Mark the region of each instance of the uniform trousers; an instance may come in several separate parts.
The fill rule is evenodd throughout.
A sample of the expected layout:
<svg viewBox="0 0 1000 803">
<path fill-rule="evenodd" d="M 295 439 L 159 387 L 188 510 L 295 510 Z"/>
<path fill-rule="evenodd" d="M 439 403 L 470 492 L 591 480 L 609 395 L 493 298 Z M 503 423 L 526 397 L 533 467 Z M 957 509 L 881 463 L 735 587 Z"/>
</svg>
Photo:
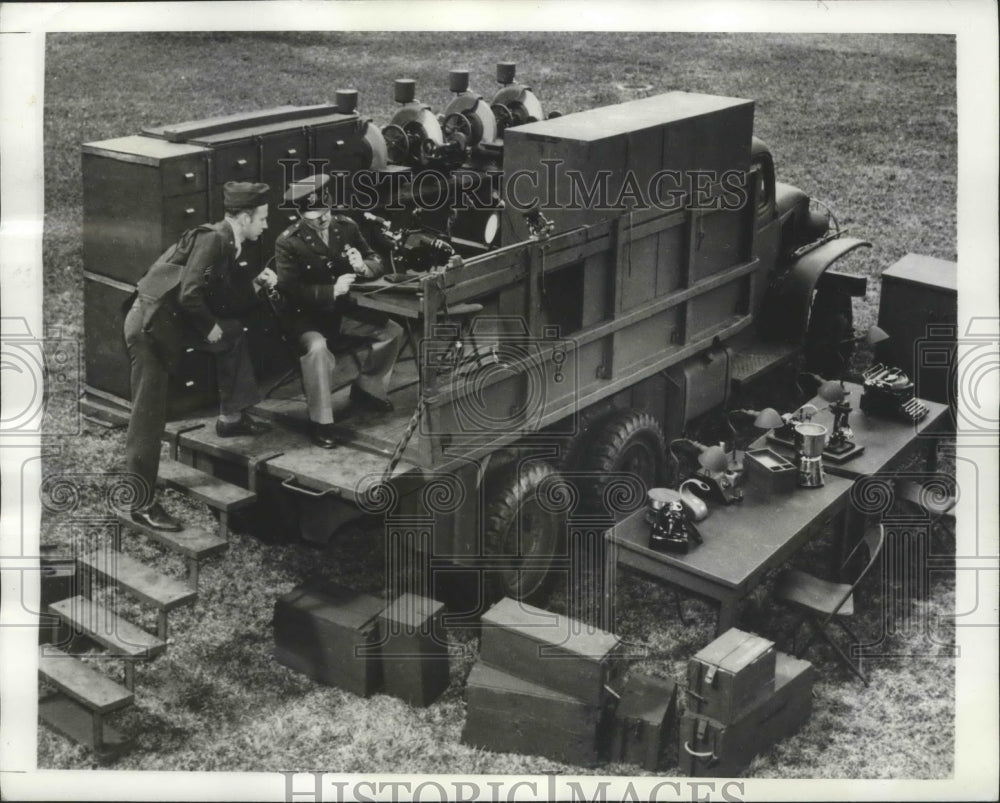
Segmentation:
<svg viewBox="0 0 1000 803">
<path fill-rule="evenodd" d="M 126 470 L 137 476 L 142 484 L 132 509 L 141 509 L 151 503 L 155 495 L 155 484 L 160 458 L 160 444 L 165 427 L 169 384 L 169 375 L 154 350 L 148 335 L 143 332 L 147 303 L 153 303 L 140 297 L 134 303 L 126 316 L 123 331 L 131 368 L 131 387 L 132 409 L 126 437 Z M 235 320 L 219 321 L 224 335 L 215 343 L 202 342 L 194 347 L 214 354 L 221 415 L 236 415 L 262 399 L 254 375 L 248 347 L 242 326 Z"/>
<path fill-rule="evenodd" d="M 403 329 L 400 325 L 390 319 L 376 325 L 345 317 L 340 322 L 340 334 L 352 337 L 364 337 L 373 340 L 366 357 L 359 359 L 360 372 L 354 384 L 361 390 L 381 399 L 386 398 L 388 386 L 402 342 Z M 332 399 L 333 384 L 336 359 L 329 349 L 326 338 L 321 331 L 310 330 L 300 333 L 299 344 L 304 353 L 300 358 L 300 362 L 310 421 L 320 424 L 329 424 L 334 422 Z"/>
</svg>

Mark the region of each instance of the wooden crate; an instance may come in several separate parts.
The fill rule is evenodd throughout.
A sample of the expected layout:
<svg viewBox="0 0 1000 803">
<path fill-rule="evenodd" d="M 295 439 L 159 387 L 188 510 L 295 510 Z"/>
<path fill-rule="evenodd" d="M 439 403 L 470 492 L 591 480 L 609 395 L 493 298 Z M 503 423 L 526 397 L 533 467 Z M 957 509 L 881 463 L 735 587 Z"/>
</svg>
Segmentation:
<svg viewBox="0 0 1000 803">
<path fill-rule="evenodd" d="M 385 693 L 398 697 L 415 706 L 427 706 L 436 700 L 449 685 L 449 666 L 446 636 L 440 620 L 445 605 L 434 600 L 405 592 L 386 607 L 380 616 L 381 652 Z"/>
<path fill-rule="evenodd" d="M 379 616 L 384 606 L 384 600 L 329 582 L 320 587 L 299 586 L 276 601 L 273 621 L 276 659 L 285 666 L 305 674 L 321 683 L 336 686 L 362 696 L 368 696 L 381 686 L 381 667 L 378 649 Z"/>
<path fill-rule="evenodd" d="M 495 752 L 507 752 L 543 756 L 570 764 L 587 766 L 598 764 L 605 754 L 603 736 L 610 711 L 605 707 L 593 705 L 488 665 L 478 661 L 470 674 L 466 686 L 467 716 L 461 739 L 463 743 Z"/>
<path fill-rule="evenodd" d="M 504 244 L 527 238 L 528 228 L 518 209 L 535 199 L 560 232 L 609 217 L 624 188 L 637 189 L 649 206 L 672 207 L 677 189 L 677 209 L 694 179 L 691 171 L 699 171 L 715 184 L 726 171 L 747 171 L 750 163 L 754 105 L 750 100 L 676 91 L 614 105 L 596 108 L 508 129 L 504 135 L 504 170 L 508 177 L 525 170 L 524 179 L 505 185 L 507 205 L 503 222 Z M 649 185 L 659 170 L 675 171 L 683 176 L 675 188 L 672 180 Z M 585 202 L 587 189 L 596 190 L 590 202 L 573 206 L 575 173 L 578 177 L 576 196 Z M 605 171 L 606 182 L 599 181 L 598 171 Z"/>
<path fill-rule="evenodd" d="M 681 718 L 678 745 L 678 761 L 681 773 L 687 776 L 733 777 L 743 772 L 755 756 L 769 749 L 780 740 L 790 735 L 807 722 L 811 714 L 812 688 L 816 673 L 811 663 L 779 652 L 776 663 L 776 677 L 774 690 L 730 724 L 688 712 Z"/>
<path fill-rule="evenodd" d="M 568 617 L 548 612 L 506 597 L 495 605 L 481 617 L 482 631 L 480 654 L 483 661 L 491 666 L 593 705 L 604 705 L 612 695 L 607 689 L 619 689 L 626 666 L 623 643 L 615 636 Z"/>
<path fill-rule="evenodd" d="M 611 739 L 610 756 L 612 761 L 639 765 L 649 771 L 657 771 L 668 733 L 675 726 L 677 685 L 675 681 L 635 673 L 630 676 L 615 712 Z"/>
<path fill-rule="evenodd" d="M 773 643 L 761 637 L 732 628 L 697 653 L 688 663 L 688 692 L 687 707 L 694 713 L 726 723 L 734 721 L 759 698 L 773 691 L 775 676 L 775 652 Z"/>
</svg>

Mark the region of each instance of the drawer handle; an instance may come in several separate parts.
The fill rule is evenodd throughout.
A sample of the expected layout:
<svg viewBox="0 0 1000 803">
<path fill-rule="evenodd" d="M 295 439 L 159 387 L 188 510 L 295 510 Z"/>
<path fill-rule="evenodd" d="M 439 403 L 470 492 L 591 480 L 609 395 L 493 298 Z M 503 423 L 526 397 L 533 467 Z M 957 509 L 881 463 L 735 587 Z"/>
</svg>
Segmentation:
<svg viewBox="0 0 1000 803">
<path fill-rule="evenodd" d="M 193 181 L 195 177 L 195 175 L 193 172 L 189 172 L 184 174 L 184 179 L 188 181 Z"/>
<path fill-rule="evenodd" d="M 196 384 L 193 380 L 189 380 L 185 382 L 185 387 L 192 387 Z"/>
<path fill-rule="evenodd" d="M 184 210 L 185 214 L 185 215 L 190 216 L 194 214 L 196 210 L 193 208 L 188 208 Z"/>
<path fill-rule="evenodd" d="M 236 162 L 236 166 L 241 167 L 243 167 L 247 165 L 247 160 L 245 159 L 238 159 Z"/>
<path fill-rule="evenodd" d="M 243 268 L 247 267 L 248 263 L 246 260 L 242 260 L 240 261 L 239 261 L 238 265 Z"/>
<path fill-rule="evenodd" d="M 297 155 L 297 149 L 295 148 L 290 148 L 286 151 L 289 156 L 293 156 Z"/>
<path fill-rule="evenodd" d="M 342 147 L 344 144 L 344 140 L 337 140 L 335 144 L 336 144 L 337 147 Z"/>
</svg>

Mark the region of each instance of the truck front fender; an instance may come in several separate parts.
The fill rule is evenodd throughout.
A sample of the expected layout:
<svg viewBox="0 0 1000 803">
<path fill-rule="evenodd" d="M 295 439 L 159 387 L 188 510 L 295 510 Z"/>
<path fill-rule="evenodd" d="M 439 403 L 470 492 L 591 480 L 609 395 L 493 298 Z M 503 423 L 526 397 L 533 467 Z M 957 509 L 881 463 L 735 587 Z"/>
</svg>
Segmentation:
<svg viewBox="0 0 1000 803">
<path fill-rule="evenodd" d="M 841 237 L 827 242 L 806 253 L 794 261 L 782 280 L 768 290 L 762 306 L 759 330 L 771 338 L 785 340 L 800 340 L 807 332 L 813 292 L 824 272 L 835 262 L 847 254 L 861 247 L 872 247 L 870 242 L 855 238 Z"/>
</svg>

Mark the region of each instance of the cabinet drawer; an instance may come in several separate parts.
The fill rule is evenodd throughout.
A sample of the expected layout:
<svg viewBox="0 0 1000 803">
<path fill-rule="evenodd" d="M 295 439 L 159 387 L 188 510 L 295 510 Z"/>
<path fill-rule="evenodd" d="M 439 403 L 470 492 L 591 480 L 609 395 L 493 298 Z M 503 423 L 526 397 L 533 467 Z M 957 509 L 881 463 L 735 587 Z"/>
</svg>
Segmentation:
<svg viewBox="0 0 1000 803">
<path fill-rule="evenodd" d="M 313 138 L 312 159 L 326 161 L 324 172 L 339 170 L 355 171 L 369 168 L 371 160 L 371 150 L 362 139 L 357 119 L 315 127 L 312 133 Z"/>
<path fill-rule="evenodd" d="M 165 163 L 161 169 L 162 193 L 165 197 L 175 196 L 204 191 L 207 184 L 207 167 L 205 159 L 200 157 L 173 160 Z"/>
<path fill-rule="evenodd" d="M 270 185 L 272 190 L 280 197 L 286 186 L 294 180 L 303 178 L 313 171 L 305 164 L 308 157 L 308 140 L 306 134 L 300 130 L 278 133 L 264 137 L 261 180 Z"/>
<path fill-rule="evenodd" d="M 163 230 L 164 248 L 168 247 L 174 243 L 183 232 L 195 226 L 208 222 L 207 200 L 204 194 L 181 196 L 165 199 L 163 211 Z"/>
<path fill-rule="evenodd" d="M 258 151 L 257 144 L 252 140 L 241 140 L 216 147 L 214 155 L 214 164 L 213 183 L 217 185 L 230 181 L 258 181 Z"/>
</svg>

